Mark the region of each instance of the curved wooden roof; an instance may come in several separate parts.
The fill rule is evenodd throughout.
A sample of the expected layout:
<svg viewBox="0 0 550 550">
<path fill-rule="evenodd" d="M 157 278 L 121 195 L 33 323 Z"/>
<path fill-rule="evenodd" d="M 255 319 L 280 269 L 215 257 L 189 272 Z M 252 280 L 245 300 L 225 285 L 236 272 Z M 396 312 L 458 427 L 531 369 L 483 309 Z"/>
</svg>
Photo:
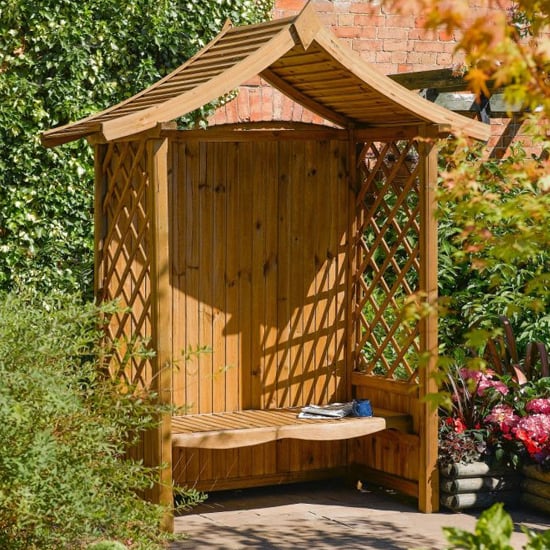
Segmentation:
<svg viewBox="0 0 550 550">
<path fill-rule="evenodd" d="M 449 132 L 461 132 L 475 139 L 488 140 L 490 129 L 488 125 L 459 115 L 425 100 L 380 73 L 351 50 L 344 46 L 321 24 L 309 3 L 300 14 L 294 17 L 249 26 L 237 27 L 226 26 L 214 40 L 194 56 L 160 81 L 136 95 L 108 109 L 76 122 L 47 131 L 41 136 L 43 145 L 53 146 L 95 134 L 107 141 L 123 138 L 149 129 L 187 114 L 229 92 L 258 74 L 294 100 L 328 120 L 344 128 L 364 128 L 413 126 L 426 123 L 445 126 Z"/>
</svg>

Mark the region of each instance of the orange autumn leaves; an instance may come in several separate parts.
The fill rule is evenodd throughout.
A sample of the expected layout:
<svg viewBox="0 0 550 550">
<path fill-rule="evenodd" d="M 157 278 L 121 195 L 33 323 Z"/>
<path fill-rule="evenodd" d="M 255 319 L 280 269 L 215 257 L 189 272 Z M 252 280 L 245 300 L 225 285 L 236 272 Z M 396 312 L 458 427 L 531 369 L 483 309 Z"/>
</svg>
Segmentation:
<svg viewBox="0 0 550 550">
<path fill-rule="evenodd" d="M 439 29 L 454 37 L 456 58 L 464 61 L 467 83 L 478 98 L 482 95 L 489 97 L 494 89 L 505 88 L 505 97 L 509 105 L 520 104 L 532 111 L 544 111 L 546 115 L 550 114 L 550 82 L 547 76 L 550 68 L 550 1 L 519 0 L 518 2 L 485 0 L 391 0 L 385 4 L 402 12 L 422 13 L 422 26 L 427 29 Z"/>
</svg>

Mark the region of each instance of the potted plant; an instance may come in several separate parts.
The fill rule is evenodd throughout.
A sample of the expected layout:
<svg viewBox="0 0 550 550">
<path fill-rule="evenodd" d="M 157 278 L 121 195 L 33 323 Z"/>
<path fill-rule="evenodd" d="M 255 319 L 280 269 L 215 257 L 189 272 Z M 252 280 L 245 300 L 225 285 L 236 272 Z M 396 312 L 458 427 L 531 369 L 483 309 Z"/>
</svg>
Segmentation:
<svg viewBox="0 0 550 550">
<path fill-rule="evenodd" d="M 511 500 L 520 483 L 517 471 L 520 461 L 522 447 L 512 440 L 502 440 L 500 431 L 501 425 L 488 421 L 493 413 L 504 405 L 514 383 L 511 379 L 504 378 L 489 370 L 484 371 L 458 367 L 454 365 L 446 370 L 443 387 L 448 397 L 446 405 L 440 408 L 439 443 L 440 490 L 440 500 L 442 505 L 453 509 L 461 509 L 475 507 L 486 507 L 494 502 Z"/>
</svg>

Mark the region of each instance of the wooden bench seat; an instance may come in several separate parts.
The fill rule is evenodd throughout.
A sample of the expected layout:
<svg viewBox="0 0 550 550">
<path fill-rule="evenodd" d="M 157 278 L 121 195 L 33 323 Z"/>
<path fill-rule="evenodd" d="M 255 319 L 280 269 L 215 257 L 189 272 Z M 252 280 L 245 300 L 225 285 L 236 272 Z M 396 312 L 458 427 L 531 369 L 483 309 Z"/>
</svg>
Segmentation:
<svg viewBox="0 0 550 550">
<path fill-rule="evenodd" d="M 297 417 L 301 408 L 287 408 L 283 409 L 257 410 L 247 410 L 232 412 L 177 416 L 172 417 L 172 447 L 187 447 L 209 449 L 230 449 L 270 442 L 285 438 L 311 440 L 333 440 L 348 439 L 367 435 L 387 429 L 394 428 L 407 432 L 411 430 L 411 417 L 407 414 L 378 409 L 374 417 L 347 417 L 339 419 L 301 419 Z"/>
</svg>

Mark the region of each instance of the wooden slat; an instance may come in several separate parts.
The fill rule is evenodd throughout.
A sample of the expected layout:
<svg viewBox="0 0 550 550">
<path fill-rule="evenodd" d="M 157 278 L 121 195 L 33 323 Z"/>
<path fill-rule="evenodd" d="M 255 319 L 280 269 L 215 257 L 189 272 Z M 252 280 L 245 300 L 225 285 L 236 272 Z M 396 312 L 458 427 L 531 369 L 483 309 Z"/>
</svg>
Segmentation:
<svg viewBox="0 0 550 550">
<path fill-rule="evenodd" d="M 184 252 L 183 291 L 185 295 L 185 321 L 183 325 L 185 332 L 185 354 L 203 345 L 200 335 L 200 319 L 199 315 L 200 301 L 198 290 L 200 278 L 200 228 L 199 205 L 200 159 L 201 146 L 196 141 L 185 145 L 184 153 L 185 163 L 185 180 L 180 183 L 185 194 L 185 203 L 181 215 L 186 228 L 186 239 L 184 245 Z M 185 401 L 177 405 L 187 407 L 190 412 L 198 413 L 200 401 L 200 357 L 194 357 L 181 366 L 185 379 Z M 182 326 L 178 323 L 176 327 Z"/>
<path fill-rule="evenodd" d="M 211 144 L 211 157 L 207 160 L 212 180 L 212 247 L 213 251 L 212 264 L 212 329 L 213 391 L 213 411 L 227 411 L 226 399 L 227 393 L 227 372 L 226 343 L 225 339 L 227 310 L 226 301 L 226 271 L 227 249 L 226 245 L 227 225 L 227 181 L 226 164 L 227 152 L 226 143 Z"/>
<path fill-rule="evenodd" d="M 239 245 L 239 310 L 240 354 L 240 368 L 242 399 L 239 409 L 250 408 L 254 406 L 252 363 L 252 353 L 253 339 L 258 336 L 254 333 L 252 318 L 253 291 L 252 284 L 253 248 L 253 201 L 254 191 L 253 168 L 256 161 L 253 148 L 248 143 L 242 143 L 240 147 L 240 169 L 239 178 L 240 224 L 238 241 Z"/>
<path fill-rule="evenodd" d="M 307 403 L 302 391 L 301 381 L 303 374 L 304 351 L 303 347 L 304 321 L 302 309 L 305 295 L 306 275 L 304 271 L 304 218 L 305 208 L 304 189 L 305 157 L 305 144 L 300 142 L 293 142 L 291 154 L 290 177 L 291 194 L 290 231 L 291 238 L 290 247 L 290 256 L 291 280 L 289 296 L 290 322 L 290 346 L 289 394 L 291 407 Z"/>
<path fill-rule="evenodd" d="M 331 309 L 331 287 L 333 283 L 331 279 L 331 268 L 333 264 L 333 252 L 331 252 L 331 236 L 337 232 L 332 217 L 332 206 L 335 200 L 334 190 L 338 182 L 332 180 L 331 163 L 335 163 L 331 156 L 330 142 L 324 140 L 317 142 L 316 153 L 318 159 L 317 172 L 319 177 L 315 190 L 314 211 L 322 222 L 317 224 L 314 234 L 315 292 L 315 328 L 313 341 L 315 350 L 314 363 L 316 373 L 314 381 L 314 402 L 320 403 L 336 401 L 335 391 L 331 392 L 332 372 L 332 354 L 329 350 L 332 341 L 334 320 Z"/>
<path fill-rule="evenodd" d="M 287 407 L 291 404 L 289 383 L 290 379 L 291 357 L 291 314 L 290 293 L 294 281 L 291 274 L 293 262 L 291 251 L 292 234 L 291 227 L 292 186 L 291 179 L 291 166 L 293 162 L 292 153 L 292 143 L 287 140 L 279 144 L 279 173 L 277 210 L 278 236 L 278 265 L 277 298 L 278 338 L 277 346 L 278 350 L 277 357 L 277 378 L 276 382 L 277 390 L 277 407 Z"/>
<path fill-rule="evenodd" d="M 278 218 L 272 214 L 278 203 L 278 159 L 278 145 L 275 141 L 267 144 L 262 163 L 265 175 L 263 179 L 263 192 L 266 208 L 265 214 L 264 251 L 264 258 L 263 269 L 265 292 L 265 300 L 263 325 L 261 337 L 261 347 L 263 351 L 261 384 L 262 388 L 262 408 L 272 408 L 279 407 L 277 387 L 278 376 L 277 345 L 279 325 L 278 320 L 278 272 L 279 268 L 278 251 Z"/>
<path fill-rule="evenodd" d="M 303 339 L 301 345 L 301 352 L 303 356 L 302 371 L 300 378 L 295 378 L 295 384 L 301 385 L 302 403 L 317 403 L 315 395 L 317 372 L 316 367 L 315 332 L 316 334 L 315 319 L 317 303 L 316 282 L 318 267 L 315 255 L 315 247 L 316 235 L 327 228 L 318 228 L 318 213 L 309 205 L 315 205 L 320 177 L 319 172 L 318 142 L 305 142 L 305 171 L 303 177 L 303 209 L 301 215 L 303 222 L 303 242 L 301 254 L 301 260 L 304 266 L 303 280 L 304 288 L 302 311 L 302 321 Z"/>
<path fill-rule="evenodd" d="M 184 278 L 185 264 L 185 246 L 187 235 L 187 222 L 185 214 L 186 194 L 185 183 L 185 171 L 186 167 L 185 146 L 180 143 L 170 143 L 172 168 L 169 172 L 171 193 L 170 204 L 170 220 L 171 224 L 170 233 L 171 266 L 172 294 L 173 330 L 172 339 L 172 359 L 177 362 L 172 370 L 172 403 L 176 406 L 182 406 L 186 403 L 185 388 L 185 367 L 182 363 L 182 354 L 186 348 L 185 335 L 185 330 L 178 330 L 174 327 L 185 326 L 185 306 Z"/>
<path fill-rule="evenodd" d="M 239 190 L 240 156 L 240 148 L 238 143 L 227 143 L 225 151 L 226 155 L 225 169 L 226 173 L 227 214 L 225 246 L 227 251 L 225 273 L 226 295 L 225 299 L 226 309 L 226 322 L 224 339 L 226 347 L 226 411 L 240 410 L 242 398 L 241 364 L 239 299 L 240 245 L 242 231 L 241 218 L 241 198 Z"/>
<path fill-rule="evenodd" d="M 374 433 L 389 428 L 410 428 L 410 417 L 405 414 L 379 410 L 377 416 L 365 418 L 351 417 L 323 420 L 297 418 L 298 409 L 277 409 L 275 410 L 258 410 L 209 415 L 174 417 L 172 421 L 172 443 L 174 447 L 194 447 L 204 449 L 224 449 L 245 447 L 288 438 L 315 441 L 348 439 Z M 240 427 L 243 420 L 247 423 L 247 427 Z"/>
<path fill-rule="evenodd" d="M 265 248 L 266 230 L 268 222 L 265 192 L 266 179 L 270 177 L 262 160 L 266 158 L 267 144 L 263 142 L 253 146 L 246 144 L 247 154 L 251 181 L 250 191 L 252 199 L 252 224 L 249 229 L 252 233 L 251 266 L 251 286 L 252 292 L 251 315 L 251 370 L 250 374 L 251 398 L 248 407 L 255 408 L 263 408 L 263 393 L 264 389 L 262 385 L 264 352 L 262 348 L 264 329 L 266 298 L 266 289 L 264 273 L 264 267 L 267 261 Z"/>
<path fill-rule="evenodd" d="M 214 171 L 210 165 L 209 159 L 214 144 L 201 144 L 199 162 L 199 178 L 198 185 L 199 200 L 198 204 L 200 244 L 198 254 L 200 273 L 198 282 L 199 310 L 199 329 L 200 345 L 212 349 L 213 339 L 213 271 L 214 240 L 213 235 L 214 220 L 213 215 L 213 188 L 215 184 Z M 217 405 L 213 400 L 214 371 L 212 354 L 204 354 L 198 357 L 199 369 L 199 392 L 198 413 L 211 413 Z M 198 289 L 190 289 L 192 293 Z"/>
</svg>

